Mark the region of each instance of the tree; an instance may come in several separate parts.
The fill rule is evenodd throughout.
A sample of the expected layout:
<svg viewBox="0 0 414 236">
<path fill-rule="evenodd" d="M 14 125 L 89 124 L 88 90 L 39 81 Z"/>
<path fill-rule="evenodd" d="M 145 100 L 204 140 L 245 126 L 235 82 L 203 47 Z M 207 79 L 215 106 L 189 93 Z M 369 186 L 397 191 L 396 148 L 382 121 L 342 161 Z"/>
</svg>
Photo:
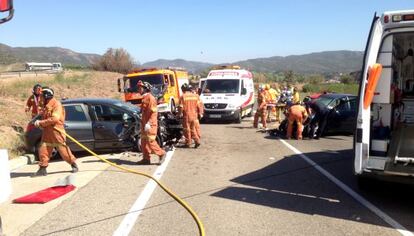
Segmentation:
<svg viewBox="0 0 414 236">
<path fill-rule="evenodd" d="M 309 83 L 312 84 L 320 84 L 324 82 L 325 80 L 325 78 L 321 75 L 312 75 L 310 76 L 309 77 Z"/>
<path fill-rule="evenodd" d="M 341 83 L 348 84 L 354 83 L 355 81 L 355 80 L 351 75 L 345 74 L 346 75 L 341 75 L 340 79 Z"/>
<path fill-rule="evenodd" d="M 284 74 L 284 81 L 285 83 L 290 85 L 295 83 L 295 75 L 293 71 L 291 70 L 287 71 L 285 71 Z"/>
<path fill-rule="evenodd" d="M 117 49 L 109 48 L 103 56 L 95 62 L 94 62 L 92 66 L 95 70 L 108 71 L 116 72 L 125 74 L 129 72 L 134 66 L 134 60 L 131 56 L 125 49 L 121 48 Z"/>
</svg>

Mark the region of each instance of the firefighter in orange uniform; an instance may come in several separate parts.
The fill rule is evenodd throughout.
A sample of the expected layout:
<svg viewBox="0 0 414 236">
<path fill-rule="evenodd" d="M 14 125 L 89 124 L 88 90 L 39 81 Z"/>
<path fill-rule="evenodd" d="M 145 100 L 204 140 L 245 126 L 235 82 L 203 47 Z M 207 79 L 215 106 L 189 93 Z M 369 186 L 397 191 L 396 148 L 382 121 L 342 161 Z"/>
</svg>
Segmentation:
<svg viewBox="0 0 414 236">
<path fill-rule="evenodd" d="M 183 121 L 184 135 L 186 139 L 186 143 L 185 147 L 190 147 L 193 139 L 195 143 L 195 148 L 198 148 L 200 145 L 200 139 L 199 135 L 197 131 L 197 125 L 199 127 L 199 122 L 198 117 L 202 116 L 202 104 L 198 95 L 191 92 L 191 87 L 187 84 L 183 84 L 181 88 L 184 93 L 180 98 L 179 115 L 183 117 Z"/>
<path fill-rule="evenodd" d="M 54 98 L 54 93 L 52 89 L 45 87 L 42 90 L 44 106 L 42 114 L 42 120 L 36 120 L 34 124 L 37 127 L 43 129 L 41 142 L 38 153 L 40 161 L 39 164 L 39 170 L 32 177 L 40 176 L 44 176 L 48 174 L 46 170 L 51 155 L 54 148 L 58 151 L 60 155 L 65 161 L 71 165 L 72 169 L 72 173 L 78 172 L 78 167 L 76 163 L 76 159 L 69 148 L 66 144 L 66 136 L 60 132 L 54 129 L 56 128 L 60 130 L 64 131 L 65 111 L 62 105 L 58 100 Z"/>
<path fill-rule="evenodd" d="M 267 107 L 266 109 L 267 104 L 266 97 L 266 93 L 262 84 L 259 87 L 259 92 L 257 102 L 258 103 L 256 112 L 254 118 L 254 122 L 253 126 L 254 128 L 258 128 L 258 123 L 259 117 L 261 118 L 261 122 L 264 129 L 266 129 L 267 124 L 266 121 Z"/>
<path fill-rule="evenodd" d="M 201 132 L 200 121 L 203 117 L 204 111 L 204 105 L 201 100 L 200 97 L 199 99 L 199 103 L 200 103 L 199 107 L 198 122 L 196 122 L 196 124 L 195 129 L 197 134 L 200 140 L 201 138 Z M 190 85 L 189 84 L 189 88 L 192 93 L 195 94 L 199 97 L 196 90 Z"/>
<path fill-rule="evenodd" d="M 296 135 L 297 133 L 297 139 L 302 139 L 303 123 L 307 119 L 308 115 L 305 107 L 299 104 L 295 105 L 292 105 L 288 110 L 288 123 L 287 134 L 287 138 L 290 139 L 292 135 L 292 131 L 294 122 L 296 122 L 297 126 L 297 130 Z"/>
<path fill-rule="evenodd" d="M 39 84 L 35 84 L 32 90 L 32 94 L 28 99 L 26 103 L 25 112 L 29 112 L 31 109 L 31 117 L 33 118 L 37 115 L 41 113 L 41 110 L 43 106 L 42 90 L 42 86 Z"/>
<path fill-rule="evenodd" d="M 161 164 L 165 158 L 166 153 L 158 144 L 156 140 L 158 128 L 158 121 L 157 102 L 155 98 L 151 93 L 151 85 L 147 82 L 142 82 L 141 80 L 137 82 L 138 91 L 141 95 L 142 93 L 141 112 L 142 116 L 141 121 L 141 147 L 143 155 L 143 159 L 136 163 L 142 165 L 147 165 L 151 164 L 150 158 L 150 154 L 154 153 L 159 156 L 159 164 Z"/>
</svg>

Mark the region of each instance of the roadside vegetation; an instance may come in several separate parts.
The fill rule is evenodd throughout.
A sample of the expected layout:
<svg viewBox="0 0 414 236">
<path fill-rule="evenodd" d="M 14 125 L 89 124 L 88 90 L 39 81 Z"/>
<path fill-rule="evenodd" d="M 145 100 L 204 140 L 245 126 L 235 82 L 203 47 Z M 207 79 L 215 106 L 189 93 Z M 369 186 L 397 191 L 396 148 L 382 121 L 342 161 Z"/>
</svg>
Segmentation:
<svg viewBox="0 0 414 236">
<path fill-rule="evenodd" d="M 2 117 L 0 119 L 0 149 L 8 149 L 10 158 L 20 155 L 24 152 L 24 142 L 22 133 L 25 129 L 27 124 L 31 119 L 30 114 L 24 112 L 26 99 L 31 95 L 31 90 L 36 83 L 50 87 L 55 91 L 55 95 L 57 99 L 67 98 L 88 97 L 101 97 L 121 99 L 121 95 L 117 90 L 117 83 L 116 79 L 123 76 L 121 74 L 108 72 L 84 71 L 66 71 L 63 73 L 56 74 L 52 76 L 48 75 L 29 76 L 22 78 L 18 77 L 0 78 L 0 108 Z"/>
<path fill-rule="evenodd" d="M 318 74 L 313 74 L 307 75 L 297 74 L 292 71 L 284 71 L 286 72 L 274 73 L 264 73 L 254 72 L 254 77 L 257 84 L 263 83 L 274 84 L 278 84 L 279 87 L 286 86 L 294 86 L 298 88 L 302 92 L 308 94 L 321 92 L 342 93 L 352 94 L 357 95 L 359 86 L 357 79 L 358 75 L 354 73 L 352 74 L 330 74 L 326 75 Z"/>
</svg>

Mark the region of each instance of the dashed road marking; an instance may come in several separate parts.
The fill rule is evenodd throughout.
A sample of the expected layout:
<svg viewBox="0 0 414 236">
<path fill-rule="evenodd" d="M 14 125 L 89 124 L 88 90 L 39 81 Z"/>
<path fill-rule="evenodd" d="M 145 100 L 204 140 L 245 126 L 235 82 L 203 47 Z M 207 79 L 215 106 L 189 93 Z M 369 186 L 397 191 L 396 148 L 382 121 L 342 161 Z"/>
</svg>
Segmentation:
<svg viewBox="0 0 414 236">
<path fill-rule="evenodd" d="M 119 226 L 113 234 L 113 236 L 127 236 L 130 232 L 135 224 L 139 216 L 142 212 L 150 198 L 157 186 L 156 182 L 152 180 L 149 180 L 145 187 L 139 196 L 136 200 L 131 208 Z M 153 175 L 154 178 L 158 180 L 160 179 L 165 171 L 168 164 L 172 158 L 174 152 L 174 148 L 172 151 L 168 151 L 165 160 L 162 165 L 157 168 Z"/>
<path fill-rule="evenodd" d="M 395 220 L 389 216 L 367 200 L 353 190 L 331 174 L 316 163 L 300 151 L 285 141 L 286 140 L 279 139 L 281 142 L 296 154 L 297 154 L 309 164 L 334 183 L 358 202 L 366 207 L 371 211 L 378 216 L 387 223 L 394 228 L 400 233 L 405 236 L 414 236 L 414 234 L 408 230 Z"/>
</svg>

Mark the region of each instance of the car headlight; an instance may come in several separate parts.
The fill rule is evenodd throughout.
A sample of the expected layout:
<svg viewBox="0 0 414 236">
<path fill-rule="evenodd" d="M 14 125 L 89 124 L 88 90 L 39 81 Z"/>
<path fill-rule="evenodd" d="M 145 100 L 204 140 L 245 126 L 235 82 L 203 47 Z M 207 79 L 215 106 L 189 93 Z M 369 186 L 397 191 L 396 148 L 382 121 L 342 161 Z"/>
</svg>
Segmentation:
<svg viewBox="0 0 414 236">
<path fill-rule="evenodd" d="M 236 107 L 236 105 L 232 104 L 228 104 L 228 108 L 231 109 L 235 109 Z"/>
<path fill-rule="evenodd" d="M 236 110 L 240 108 L 240 107 L 234 104 L 230 104 L 226 106 L 228 107 L 226 108 L 232 109 L 236 109 Z"/>
</svg>

